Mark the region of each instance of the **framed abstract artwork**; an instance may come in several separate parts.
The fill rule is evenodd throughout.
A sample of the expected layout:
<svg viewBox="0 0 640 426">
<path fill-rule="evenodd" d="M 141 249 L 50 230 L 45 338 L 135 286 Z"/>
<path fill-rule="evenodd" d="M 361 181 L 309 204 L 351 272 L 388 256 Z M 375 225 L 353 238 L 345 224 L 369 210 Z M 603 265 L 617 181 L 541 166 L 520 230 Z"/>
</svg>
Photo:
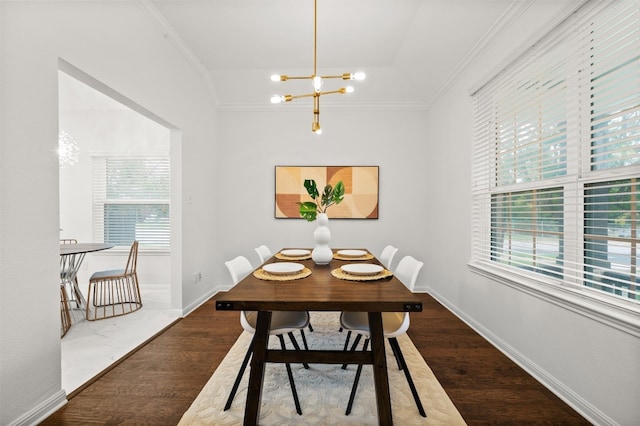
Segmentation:
<svg viewBox="0 0 640 426">
<path fill-rule="evenodd" d="M 378 219 L 379 185 L 379 166 L 275 166 L 275 218 L 300 218 L 298 202 L 311 201 L 303 183 L 307 179 L 315 180 L 320 193 L 327 183 L 333 186 L 341 180 L 345 187 L 345 193 L 344 200 L 339 204 L 331 206 L 327 211 L 328 218 L 338 219 Z"/>
</svg>

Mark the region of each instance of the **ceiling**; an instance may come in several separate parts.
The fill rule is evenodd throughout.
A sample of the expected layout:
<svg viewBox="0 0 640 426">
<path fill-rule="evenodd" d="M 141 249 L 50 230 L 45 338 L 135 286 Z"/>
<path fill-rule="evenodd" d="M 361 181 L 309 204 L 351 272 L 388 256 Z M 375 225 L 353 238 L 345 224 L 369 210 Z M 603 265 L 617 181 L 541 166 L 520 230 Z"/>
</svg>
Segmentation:
<svg viewBox="0 0 640 426">
<path fill-rule="evenodd" d="M 558 4 L 575 4 L 577 0 L 317 0 L 317 72 L 321 75 L 340 75 L 346 72 L 364 71 L 368 77 L 361 82 L 326 81 L 323 90 L 335 90 L 347 84 L 354 85 L 355 93 L 322 97 L 322 104 L 349 107 L 426 107 L 485 45 L 504 28 L 513 25 L 519 15 L 529 8 L 555 4 L 547 14 L 549 19 L 534 23 L 543 29 L 557 17 Z M 269 79 L 272 74 L 307 76 L 313 74 L 314 0 L 136 0 L 167 41 L 173 44 L 198 71 L 209 87 L 219 109 L 274 108 L 269 102 L 272 95 L 303 94 L 312 92 L 309 80 L 300 80 L 274 83 Z M 76 97 L 71 87 L 61 109 L 83 108 L 81 89 Z M 292 102 L 286 106 L 301 105 L 308 109 L 311 99 Z"/>
<path fill-rule="evenodd" d="M 423 106 L 429 102 L 498 24 L 502 16 L 520 0 L 318 0 L 317 35 L 317 73 L 322 75 L 361 71 L 367 72 L 367 80 L 353 83 L 355 93 L 340 97 L 339 101 L 363 104 L 395 104 Z M 313 74 L 314 0 L 148 0 L 143 2 L 150 16 L 162 25 L 167 37 L 182 49 L 207 78 L 221 108 L 269 105 L 271 95 L 310 93 L 309 80 L 272 83 L 269 75 L 280 74 L 307 76 Z M 325 82 L 324 90 L 334 90 L 345 85 L 341 79 Z M 336 100 L 334 96 L 322 98 L 324 104 Z"/>
</svg>

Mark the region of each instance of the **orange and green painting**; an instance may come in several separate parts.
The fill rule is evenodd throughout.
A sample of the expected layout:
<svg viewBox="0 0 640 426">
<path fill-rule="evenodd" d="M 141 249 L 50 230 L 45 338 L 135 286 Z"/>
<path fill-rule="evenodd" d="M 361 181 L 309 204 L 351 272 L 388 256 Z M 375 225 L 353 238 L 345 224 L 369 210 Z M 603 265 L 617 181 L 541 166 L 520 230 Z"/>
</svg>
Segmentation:
<svg viewBox="0 0 640 426">
<path fill-rule="evenodd" d="M 276 166 L 275 175 L 275 218 L 300 218 L 298 202 L 311 201 L 304 186 L 305 179 L 314 179 L 320 192 L 327 183 L 333 186 L 341 180 L 345 187 L 345 197 L 341 203 L 330 207 L 327 211 L 328 218 L 365 219 L 378 219 L 378 204 L 379 166 Z"/>
</svg>

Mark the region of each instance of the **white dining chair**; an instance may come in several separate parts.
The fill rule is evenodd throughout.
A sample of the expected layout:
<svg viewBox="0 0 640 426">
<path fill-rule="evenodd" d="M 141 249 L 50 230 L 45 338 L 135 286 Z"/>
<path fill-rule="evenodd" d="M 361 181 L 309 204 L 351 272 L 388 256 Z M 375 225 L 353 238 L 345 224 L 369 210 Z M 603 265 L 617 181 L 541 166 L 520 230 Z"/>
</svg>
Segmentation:
<svg viewBox="0 0 640 426">
<path fill-rule="evenodd" d="M 392 262 L 398 250 L 399 249 L 391 245 L 387 245 L 382 251 L 379 258 L 380 262 L 388 269 L 390 270 L 392 265 Z"/>
<path fill-rule="evenodd" d="M 254 249 L 258 255 L 259 261 L 260 259 L 260 264 L 261 264 L 265 263 L 268 259 L 272 257 L 272 253 L 268 246 L 264 245 L 260 245 L 260 246 Z"/>
<path fill-rule="evenodd" d="M 304 328 L 308 326 L 309 322 L 309 313 L 304 311 L 274 311 L 272 313 L 269 334 L 278 336 L 282 350 L 286 349 L 283 334 L 288 335 L 296 351 L 301 350 L 292 332 L 299 329 L 303 339 L 305 349 L 309 350 L 304 335 Z M 250 333 L 254 336 L 250 343 L 235 381 L 224 408 L 224 412 L 230 408 L 249 361 L 252 355 L 254 343 L 257 318 L 257 312 L 253 311 L 240 311 L 240 322 L 244 330 Z M 242 256 L 238 256 L 233 259 L 225 262 L 227 268 L 235 285 L 252 272 L 254 268 L 246 257 Z M 294 380 L 290 364 L 286 363 L 286 368 L 292 392 L 297 413 L 301 415 L 302 413 Z M 309 368 L 307 364 L 304 364 L 305 368 Z"/>
<path fill-rule="evenodd" d="M 406 333 L 410 324 L 409 312 L 383 312 L 382 317 L 384 336 L 388 339 L 399 366 L 404 373 L 419 412 L 425 418 L 426 415 L 400 347 L 396 337 Z M 364 349 L 366 352 L 369 341 L 369 329 L 368 314 L 364 312 L 341 312 L 340 321 L 342 328 L 358 334 L 351 348 L 352 352 L 357 346 L 361 337 L 365 336 Z M 413 292 L 418 275 L 424 264 L 411 256 L 404 256 L 396 267 L 394 274 L 409 290 Z M 347 408 L 346 415 L 350 414 L 363 365 L 359 364 L 357 370 Z"/>
<path fill-rule="evenodd" d="M 391 245 L 387 245 L 382 251 L 378 259 L 382 264 L 385 268 L 391 270 L 391 264 L 396 253 L 399 249 Z M 345 343 L 345 351 L 347 348 L 348 344 L 351 337 L 351 332 L 349 331 L 346 338 Z M 339 331 L 342 332 L 344 328 L 340 327 Z"/>
</svg>

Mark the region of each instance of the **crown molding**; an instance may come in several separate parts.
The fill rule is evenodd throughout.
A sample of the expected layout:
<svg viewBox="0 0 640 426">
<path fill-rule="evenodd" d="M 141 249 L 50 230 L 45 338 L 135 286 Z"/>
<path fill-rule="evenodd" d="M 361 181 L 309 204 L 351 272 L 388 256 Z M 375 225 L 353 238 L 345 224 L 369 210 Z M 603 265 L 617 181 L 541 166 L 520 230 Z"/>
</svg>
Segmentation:
<svg viewBox="0 0 640 426">
<path fill-rule="evenodd" d="M 151 0 L 133 0 L 145 14 L 148 18 L 158 29 L 164 38 L 175 47 L 177 51 L 181 54 L 200 76 L 208 88 L 212 97 L 214 106 L 219 107 L 219 99 L 216 91 L 207 69 L 194 52 L 189 48 L 187 44 L 179 35 L 171 25 L 156 7 Z"/>
<path fill-rule="evenodd" d="M 498 19 L 470 50 L 460 62 L 456 65 L 452 71 L 446 78 L 430 99 L 427 99 L 426 104 L 428 106 L 443 94 L 447 90 L 451 87 L 456 80 L 467 68 L 480 53 L 497 37 L 503 32 L 514 24 L 525 11 L 529 9 L 537 0 L 528 0 L 524 1 L 513 1 Z"/>
<path fill-rule="evenodd" d="M 567 2 L 567 5 L 557 17 L 549 22 L 511 54 L 502 61 L 482 78 L 468 88 L 468 92 L 471 96 L 491 81 L 494 77 L 538 42 L 543 37 L 574 13 L 590 0 L 575 0 Z M 508 29 L 534 4 L 539 0 L 528 0 L 525 2 L 514 1 L 490 31 L 490 35 L 481 46 L 476 46 L 474 57 L 480 54 L 483 49 L 488 45 L 490 41 Z"/>
</svg>

